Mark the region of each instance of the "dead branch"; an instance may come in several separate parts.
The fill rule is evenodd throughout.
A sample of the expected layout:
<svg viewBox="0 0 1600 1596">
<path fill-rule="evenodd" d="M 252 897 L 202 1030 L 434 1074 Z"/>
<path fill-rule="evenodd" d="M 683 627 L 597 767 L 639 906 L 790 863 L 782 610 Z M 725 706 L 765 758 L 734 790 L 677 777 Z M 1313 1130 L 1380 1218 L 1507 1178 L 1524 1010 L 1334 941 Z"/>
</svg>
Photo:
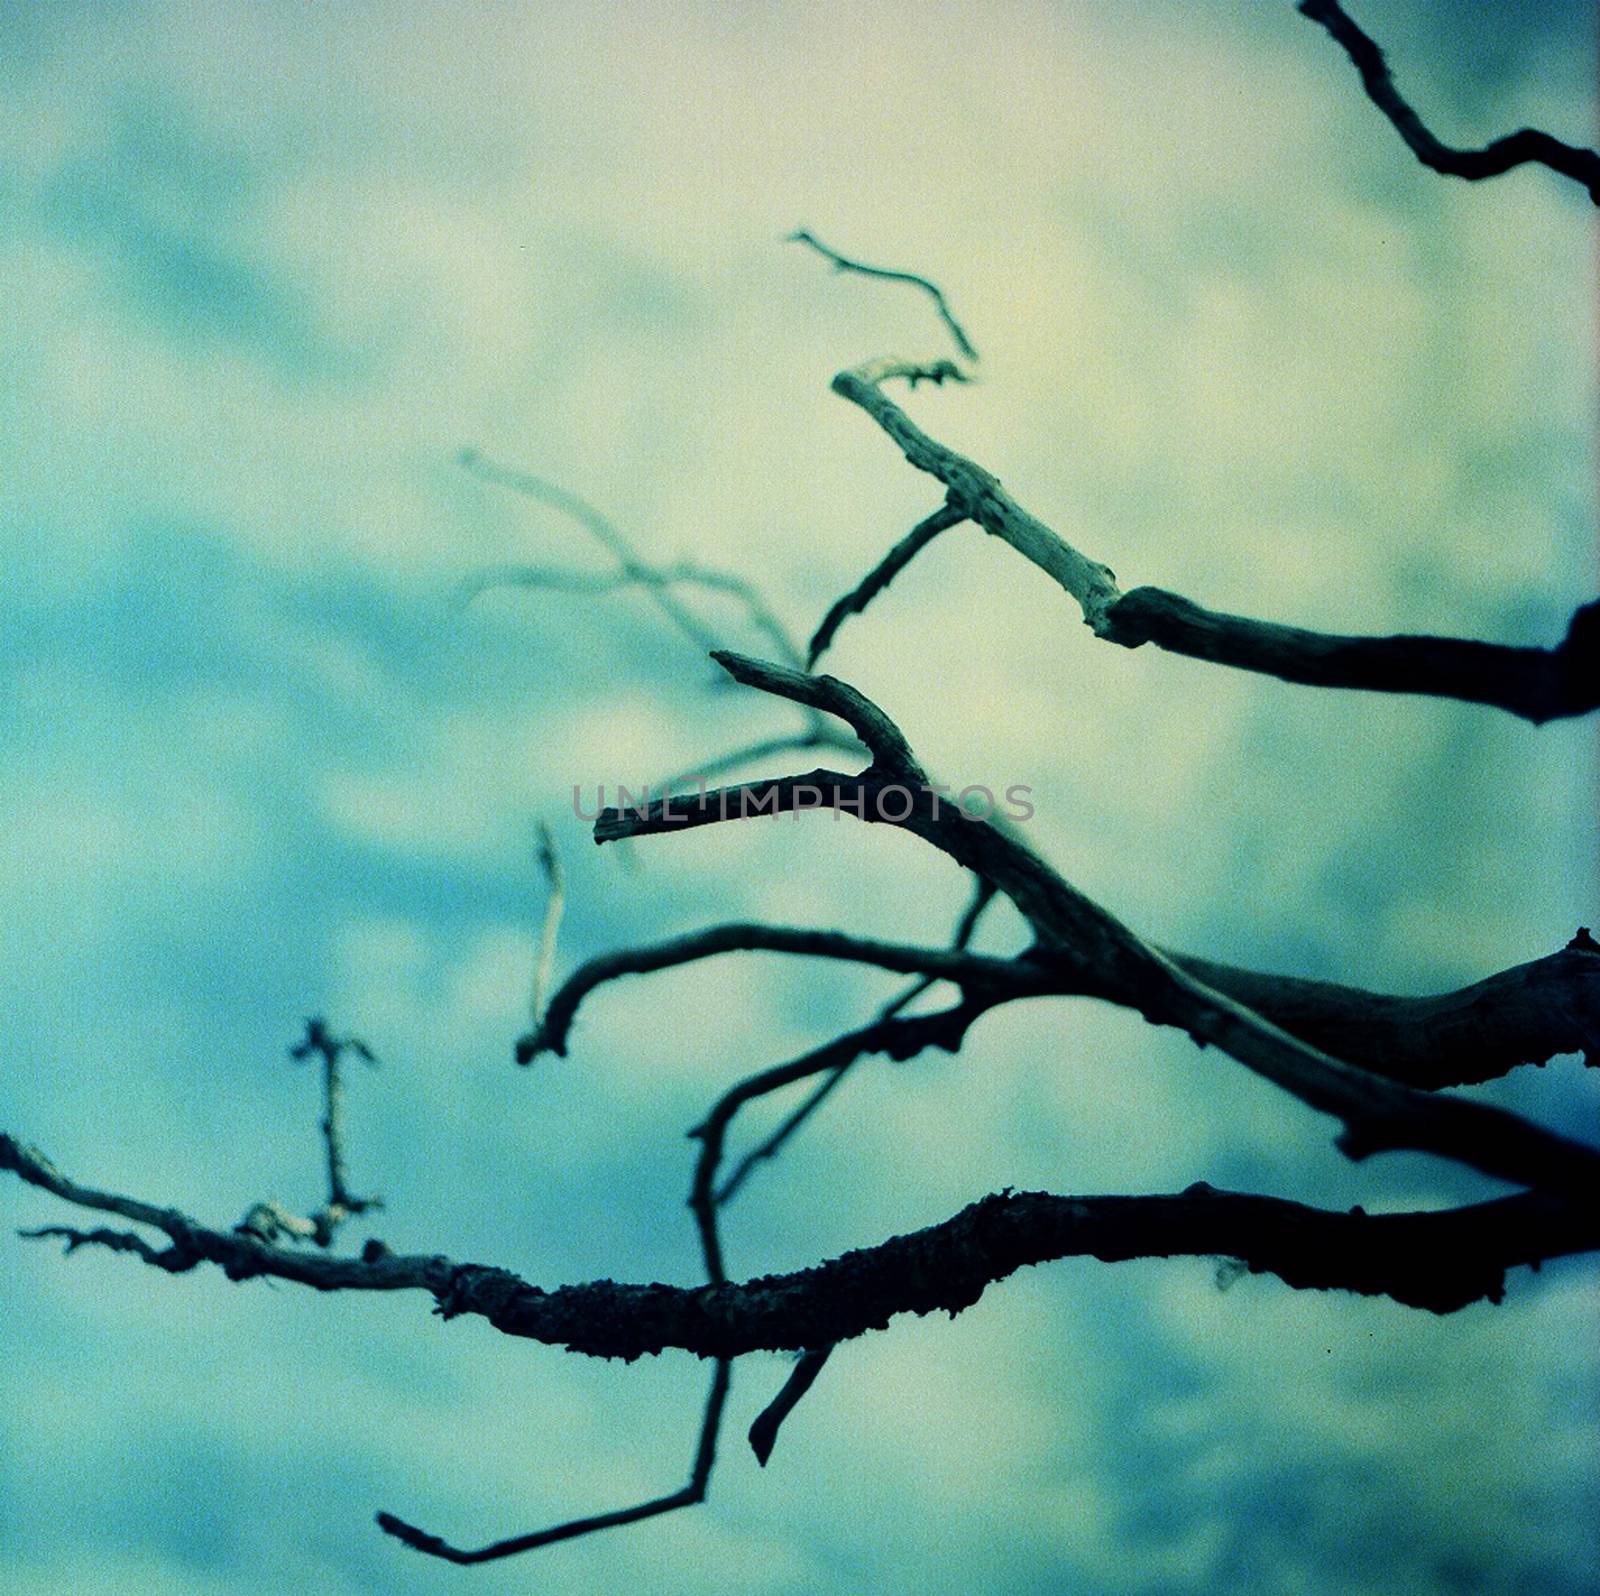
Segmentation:
<svg viewBox="0 0 1600 1596">
<path fill-rule="evenodd" d="M 275 1247 L 248 1236 L 207 1228 L 179 1211 L 96 1190 L 65 1178 L 37 1151 L 0 1132 L 0 1166 L 76 1205 L 115 1214 L 166 1233 L 184 1261 L 159 1265 L 172 1273 L 212 1262 L 232 1279 L 279 1278 L 325 1290 L 426 1291 L 442 1317 L 481 1316 L 504 1333 L 594 1356 L 629 1360 L 674 1348 L 715 1359 L 759 1351 L 806 1351 L 883 1328 L 899 1313 L 962 1312 L 989 1286 L 1025 1266 L 1078 1255 L 1110 1262 L 1155 1257 L 1233 1257 L 1298 1289 L 1344 1289 L 1442 1313 L 1503 1294 L 1505 1270 L 1600 1248 L 1600 1209 L 1531 1192 L 1444 1211 L 1380 1215 L 1329 1212 L 1281 1199 L 1192 1188 L 1178 1195 L 1073 1197 L 1007 1192 L 981 1199 L 944 1222 L 796 1272 L 717 1286 L 632 1285 L 607 1280 L 543 1290 L 502 1269 L 368 1247 L 359 1259 Z M 95 1232 L 82 1232 L 77 1245 L 106 1245 Z"/>
<path fill-rule="evenodd" d="M 632 1506 L 562 1523 L 536 1532 L 515 1536 L 475 1549 L 462 1549 L 385 1511 L 375 1515 L 378 1526 L 413 1549 L 462 1566 L 488 1562 L 608 1528 L 629 1524 L 704 1502 L 714 1464 L 717 1439 L 731 1375 L 730 1359 L 716 1360 L 689 1480 L 680 1490 Z"/>
<path fill-rule="evenodd" d="M 340 1066 L 343 1057 L 350 1052 L 372 1066 L 378 1062 L 368 1045 L 355 1036 L 335 1036 L 321 1017 L 308 1018 L 304 1037 L 289 1049 L 289 1056 L 300 1063 L 314 1056 L 321 1060 L 324 1096 L 324 1117 L 321 1124 L 325 1145 L 328 1192 L 327 1205 L 310 1216 L 311 1238 L 324 1247 L 329 1246 L 338 1227 L 348 1218 L 383 1208 L 381 1197 L 357 1197 L 348 1189 L 343 1150 L 343 1079 Z M 274 1226 L 292 1234 L 301 1234 L 292 1218 L 270 1204 L 255 1204 L 243 1224 L 274 1240 Z"/>
<path fill-rule="evenodd" d="M 1020 996 L 1044 989 L 1025 963 L 937 947 L 920 948 L 816 929 L 783 927 L 751 922 L 731 922 L 691 932 L 653 944 L 630 947 L 585 961 L 552 996 L 540 1024 L 516 1043 L 516 1060 L 525 1065 L 546 1051 L 564 1056 L 571 1023 L 582 1001 L 596 987 L 626 975 L 651 973 L 731 952 L 766 951 L 863 963 L 899 973 L 949 980 L 972 991 L 1001 991 Z"/>
<path fill-rule="evenodd" d="M 960 353 L 970 361 L 977 362 L 979 358 L 977 351 L 951 312 L 941 289 L 927 278 L 914 273 L 871 266 L 845 257 L 825 245 L 806 229 L 800 229 L 790 235 L 789 241 L 807 245 L 832 263 L 837 271 L 853 273 L 881 280 L 901 282 L 921 289 L 932 297 L 938 315 L 950 333 Z"/>
<path fill-rule="evenodd" d="M 1209 1042 L 1310 1106 L 1343 1121 L 1339 1145 L 1352 1159 L 1399 1148 L 1436 1153 L 1519 1185 L 1591 1199 L 1600 1185 L 1600 1152 L 1487 1105 L 1418 1091 L 1331 1057 L 1197 979 L 1068 883 L 1036 853 L 915 783 L 920 770 L 897 726 L 875 704 L 829 677 L 808 677 L 773 664 L 722 654 L 718 659 L 739 681 L 838 713 L 874 748 L 874 765 L 856 777 L 826 770 L 704 793 L 681 801 L 682 810 L 604 811 L 594 824 L 597 842 L 741 817 L 832 805 L 864 821 L 902 826 L 989 881 L 1021 910 L 1053 965 L 1074 964 L 1083 992 L 1123 1003 L 1156 1024 L 1177 1026 L 1202 1043 Z"/>
<path fill-rule="evenodd" d="M 1396 88 L 1381 48 L 1349 16 L 1335 0 L 1302 0 L 1297 9 L 1309 19 L 1320 24 L 1342 46 L 1359 73 L 1365 91 L 1423 165 L 1442 174 L 1475 181 L 1496 177 L 1525 163 L 1541 164 L 1585 187 L 1594 203 L 1600 204 L 1600 153 L 1564 143 L 1545 132 L 1524 127 L 1479 149 L 1457 149 L 1439 142 Z"/>
<path fill-rule="evenodd" d="M 885 555 L 854 588 L 834 602 L 810 639 L 804 664 L 806 669 L 813 669 L 817 661 L 831 644 L 839 628 L 850 615 L 861 613 L 926 546 L 941 533 L 967 519 L 965 511 L 948 502 L 920 522 Z"/>
<path fill-rule="evenodd" d="M 924 433 L 882 390 L 891 378 L 940 380 L 957 372 L 890 359 L 874 361 L 835 376 L 833 391 L 863 409 L 900 448 L 910 464 L 942 482 L 952 505 L 1043 570 L 1076 600 L 1094 634 L 1131 649 L 1148 642 L 1172 652 L 1309 685 L 1445 697 L 1499 707 L 1537 724 L 1600 707 L 1600 600 L 1576 610 L 1564 641 L 1553 648 L 1515 647 L 1431 636 L 1355 637 L 1326 634 L 1217 612 L 1158 588 L 1142 587 L 1123 594 L 1110 568 L 1086 556 L 1021 507 L 991 473 Z"/>
</svg>

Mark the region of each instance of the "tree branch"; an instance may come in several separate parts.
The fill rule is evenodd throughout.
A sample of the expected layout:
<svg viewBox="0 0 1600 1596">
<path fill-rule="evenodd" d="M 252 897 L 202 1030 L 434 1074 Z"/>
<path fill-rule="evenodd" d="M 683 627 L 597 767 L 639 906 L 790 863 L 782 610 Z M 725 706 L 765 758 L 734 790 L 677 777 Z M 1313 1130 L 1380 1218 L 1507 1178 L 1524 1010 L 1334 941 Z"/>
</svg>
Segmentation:
<svg viewBox="0 0 1600 1596">
<path fill-rule="evenodd" d="M 1149 642 L 1164 650 L 1308 685 L 1448 697 L 1497 707 L 1536 723 L 1587 712 L 1600 705 L 1600 600 L 1576 610 L 1563 643 L 1548 650 L 1428 636 L 1354 637 L 1326 634 L 1216 612 L 1159 588 L 1142 587 L 1123 594 L 1109 568 L 1083 554 L 1017 504 L 992 474 L 927 435 L 881 389 L 890 378 L 933 374 L 898 361 L 876 361 L 835 376 L 833 390 L 871 415 L 915 467 L 933 476 L 946 487 L 951 503 L 1040 568 L 1076 600 L 1095 635 L 1130 648 Z"/>
<path fill-rule="evenodd" d="M 605 1280 L 544 1291 L 503 1270 L 432 1256 L 396 1256 L 371 1243 L 359 1260 L 273 1247 L 251 1237 L 208 1229 L 178 1211 L 95 1190 L 66 1179 L 40 1154 L 0 1132 L 0 1166 L 77 1205 L 116 1213 L 164 1231 L 194 1263 L 213 1262 L 234 1280 L 271 1276 L 327 1290 L 427 1290 L 442 1316 L 480 1315 L 502 1332 L 596 1357 L 632 1359 L 674 1348 L 716 1359 L 757 1351 L 806 1351 L 883 1328 L 899 1313 L 962 1312 L 991 1285 L 1025 1266 L 1072 1256 L 1093 1256 L 1108 1262 L 1150 1257 L 1231 1256 L 1298 1289 L 1344 1289 L 1442 1313 L 1502 1295 L 1507 1268 L 1600 1249 L 1600 1210 L 1530 1193 L 1445 1211 L 1374 1216 L 1326 1211 L 1283 1200 L 1193 1188 L 1179 1195 L 1078 1197 L 1006 1192 L 982 1199 L 941 1223 L 800 1271 L 716 1286 L 631 1285 Z"/>
<path fill-rule="evenodd" d="M 938 315 L 950 333 L 960 353 L 970 361 L 977 362 L 979 358 L 977 351 L 951 312 L 944 295 L 937 285 L 926 278 L 913 273 L 870 266 L 843 256 L 825 245 L 807 230 L 801 229 L 790 235 L 789 241 L 803 243 L 833 263 L 836 270 L 883 280 L 900 282 L 920 288 L 931 296 Z"/>
<path fill-rule="evenodd" d="M 1395 87 L 1382 50 L 1349 16 L 1335 0 L 1302 0 L 1297 9 L 1309 19 L 1320 24 L 1342 46 L 1359 73 L 1367 95 L 1390 122 L 1422 164 L 1442 174 L 1473 181 L 1496 177 L 1525 163 L 1542 164 L 1585 187 L 1594 203 L 1600 204 L 1600 153 L 1563 143 L 1547 133 L 1525 127 L 1480 149 L 1457 149 L 1439 142 Z"/>
<path fill-rule="evenodd" d="M 830 645 L 847 616 L 861 613 L 894 579 L 917 554 L 943 532 L 967 519 L 966 513 L 948 501 L 921 521 L 884 556 L 853 589 L 834 602 L 809 642 L 804 667 L 809 671 Z"/>
<path fill-rule="evenodd" d="M 1291 1033 L 1340 1059 L 1413 1086 L 1429 1089 L 1487 1081 L 1523 1063 L 1541 1064 L 1557 1054 L 1582 1052 L 1589 1065 L 1600 1065 L 1600 949 L 1585 947 L 1583 932 L 1558 953 L 1505 970 L 1459 990 L 1428 997 L 1397 997 L 1323 982 L 1260 973 L 1181 954 L 1168 955 L 1188 973 Z"/>
<path fill-rule="evenodd" d="M 622 949 L 584 962 L 553 995 L 538 1026 L 516 1042 L 516 1061 L 525 1065 L 544 1052 L 564 1056 L 571 1023 L 583 999 L 598 986 L 626 975 L 652 973 L 730 952 L 767 951 L 870 964 L 891 971 L 948 980 L 975 991 L 997 990 L 1019 995 L 1043 989 L 1022 962 L 941 948 L 920 948 L 828 931 L 774 926 L 751 922 L 732 922 L 705 928 L 652 944 Z"/>
<path fill-rule="evenodd" d="M 1420 1092 L 1340 1061 L 1291 1035 L 1228 996 L 1198 980 L 1060 877 L 1045 861 L 1009 836 L 904 781 L 884 782 L 871 770 L 855 778 L 820 769 L 805 775 L 705 793 L 668 817 L 658 805 L 642 814 L 605 811 L 594 824 L 597 841 L 726 820 L 734 799 L 741 818 L 758 800 L 766 813 L 832 803 L 866 820 L 909 829 L 1007 894 L 1030 923 L 1053 967 L 1074 965 L 1080 991 L 1129 1005 L 1154 1023 L 1178 1026 L 1201 1042 L 1212 1042 L 1254 1071 L 1345 1125 L 1339 1144 L 1353 1159 L 1400 1148 L 1437 1153 L 1517 1184 L 1592 1199 L 1600 1188 L 1600 1152 L 1483 1104 Z M 874 729 L 882 747 L 894 746 L 879 721 L 905 742 L 886 715 L 856 692 L 826 677 L 807 677 L 775 665 L 739 661 L 740 678 L 782 696 L 794 695 Z"/>
<path fill-rule="evenodd" d="M 462 1566 L 488 1562 L 613 1527 L 629 1524 L 703 1502 L 706 1496 L 715 1459 L 716 1442 L 731 1375 L 730 1359 L 716 1360 L 689 1481 L 680 1490 L 632 1506 L 582 1518 L 470 1550 L 459 1548 L 384 1511 L 375 1517 L 380 1528 L 416 1550 Z"/>
</svg>

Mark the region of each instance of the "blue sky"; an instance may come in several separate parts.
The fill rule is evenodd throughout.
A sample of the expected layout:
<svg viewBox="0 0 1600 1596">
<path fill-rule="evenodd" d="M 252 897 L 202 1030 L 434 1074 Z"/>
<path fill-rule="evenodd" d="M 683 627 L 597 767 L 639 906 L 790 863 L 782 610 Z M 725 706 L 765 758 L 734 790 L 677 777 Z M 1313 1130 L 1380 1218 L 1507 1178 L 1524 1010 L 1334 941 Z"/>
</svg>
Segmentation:
<svg viewBox="0 0 1600 1596">
<path fill-rule="evenodd" d="M 934 351 L 939 331 L 917 295 L 835 276 L 781 238 L 802 223 L 839 248 L 936 277 L 984 353 L 981 384 L 915 396 L 915 415 L 1117 573 L 1232 610 L 1333 630 L 1426 630 L 1548 644 L 1595 582 L 1593 207 L 1541 171 L 1471 188 L 1423 172 L 1360 95 L 1347 62 L 1286 3 L 901 5 L 0 4 L 1 533 L 9 557 L 0 641 L 3 1125 L 84 1178 L 231 1223 L 256 1198 L 318 1198 L 315 1081 L 283 1055 L 309 1012 L 364 1034 L 385 1064 L 350 1081 L 351 1180 L 384 1193 L 389 1244 L 508 1265 L 536 1281 L 697 1278 L 684 1132 L 724 1084 L 860 1021 L 891 981 L 752 955 L 616 986 L 585 1009 L 568 1059 L 515 1069 L 542 904 L 533 827 L 551 822 L 572 884 L 560 962 L 732 916 L 933 940 L 965 898 L 950 867 L 909 838 L 817 820 L 712 828 L 620 854 L 592 848 L 570 788 L 646 778 L 793 724 L 782 707 L 711 688 L 711 671 L 641 598 L 495 592 L 464 606 L 462 581 L 506 560 L 602 568 L 570 523 L 460 469 L 467 446 L 585 494 L 650 554 L 740 570 L 800 632 L 938 497 L 826 383 L 834 369 L 883 350 Z M 1592 1280 L 1576 1265 L 1515 1278 L 1507 1304 L 1439 1319 L 1247 1277 L 1222 1293 L 1207 1263 L 1060 1264 L 1008 1282 L 955 1322 L 900 1323 L 837 1354 L 761 1472 L 738 1439 L 785 1369 L 742 1363 L 709 1506 L 469 1574 L 417 1559 L 371 1527 L 380 1506 L 470 1543 L 653 1494 L 683 1477 L 706 1375 L 686 1356 L 611 1368 L 430 1317 L 425 1301 L 334 1298 L 0 1245 L 0 1553 L 8 1591 L 152 1596 L 474 1590 L 1168 1592 L 1580 1592 L 1600 1581 L 1586 1536 L 1600 1492 Z M 1401 991 L 1448 987 L 1553 950 L 1595 915 L 1592 725 L 1530 726 L 1474 706 L 1316 692 L 1096 643 L 1044 577 L 969 527 L 948 534 L 842 635 L 828 667 L 879 699 L 942 775 L 1035 789 L 1031 838 L 1075 881 L 1152 938 L 1214 957 Z M 990 1016 L 958 1057 L 868 1066 L 727 1218 L 733 1273 L 786 1269 L 944 1217 L 987 1190 L 1158 1191 L 1205 1179 L 1329 1204 L 1442 1205 L 1487 1188 L 1431 1159 L 1344 1163 L 1322 1122 L 1223 1060 L 1113 1010 L 1060 1000 Z M 1595 44 L 1585 8 L 1370 3 L 1359 12 L 1443 137 L 1478 142 L 1525 121 L 1591 140 Z M 1479 1094 L 1592 1135 L 1594 1091 L 1570 1058 Z M 61 1221 L 61 1205 L 12 1185 L 6 1226 Z M 705 615 L 752 652 L 761 639 L 713 604 Z M 1018 924 L 996 913 L 985 945 L 1018 946 Z"/>
</svg>

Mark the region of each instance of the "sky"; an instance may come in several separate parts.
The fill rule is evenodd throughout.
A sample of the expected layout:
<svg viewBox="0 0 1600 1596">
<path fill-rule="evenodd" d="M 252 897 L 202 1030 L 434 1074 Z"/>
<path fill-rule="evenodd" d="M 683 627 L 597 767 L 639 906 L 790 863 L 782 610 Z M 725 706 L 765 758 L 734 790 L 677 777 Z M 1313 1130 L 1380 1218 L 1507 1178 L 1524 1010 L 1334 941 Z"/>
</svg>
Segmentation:
<svg viewBox="0 0 1600 1596">
<path fill-rule="evenodd" d="M 921 425 L 997 473 L 1021 503 L 1119 574 L 1234 612 L 1335 631 L 1413 630 L 1549 645 L 1596 581 L 1594 207 L 1539 169 L 1467 186 L 1416 165 L 1325 36 L 1278 0 L 932 4 L 36 3 L 0 2 L 0 538 L 0 893 L 0 1123 L 79 1178 L 231 1225 L 254 1200 L 320 1201 L 316 1079 L 285 1056 L 310 1013 L 366 1037 L 383 1062 L 349 1080 L 349 1178 L 388 1207 L 348 1237 L 506 1266 L 535 1282 L 698 1279 L 685 1132 L 726 1085 L 862 1021 L 897 985 L 883 974 L 750 954 L 615 985 L 584 1008 L 567 1057 L 516 1069 L 544 901 L 535 826 L 550 824 L 569 879 L 558 964 L 733 917 L 940 941 L 966 898 L 955 871 L 910 837 L 818 818 L 733 825 L 597 851 L 572 792 L 647 780 L 797 724 L 785 706 L 729 689 L 641 595 L 464 590 L 507 561 L 603 572 L 605 557 L 569 519 L 461 468 L 462 450 L 540 474 L 598 505 L 651 559 L 694 559 L 748 576 L 798 635 L 940 496 L 827 382 L 868 355 L 946 353 L 922 296 L 831 272 L 784 236 L 804 225 L 844 252 L 934 277 L 982 352 L 980 382 L 907 399 Z M 707 1505 L 470 1572 L 422 1560 L 373 1528 L 380 1507 L 469 1545 L 671 1490 L 686 1476 L 707 1371 L 685 1354 L 611 1366 L 431 1316 L 425 1298 L 330 1296 L 9 1240 L 0 1245 L 0 1569 L 16 1596 L 480 1591 L 1181 1593 L 1575 1593 L 1599 1586 L 1600 1370 L 1589 1267 L 1557 1264 L 1448 1319 L 1249 1276 L 1222 1288 L 1213 1262 L 1058 1263 L 1011 1278 L 954 1321 L 903 1320 L 838 1351 L 760 1471 L 741 1435 L 785 1378 L 780 1358 L 742 1360 Z M 1553 951 L 1596 916 L 1593 724 L 1531 726 L 1483 706 L 1304 689 L 1094 639 L 1046 577 L 970 526 L 947 533 L 839 638 L 826 667 L 877 699 L 941 776 L 1034 792 L 1029 842 L 1143 935 L 1207 957 L 1394 991 L 1443 990 Z M 1051 999 L 987 1016 L 958 1055 L 866 1064 L 725 1218 L 730 1273 L 772 1273 L 942 1219 L 988 1191 L 1158 1192 L 1202 1180 L 1334 1206 L 1441 1207 L 1496 1188 L 1421 1155 L 1346 1163 L 1326 1122 L 1223 1059 L 1101 1004 Z M 1588 8 L 1369 0 L 1357 11 L 1440 136 L 1474 144 L 1526 122 L 1592 142 L 1596 43 Z M 1571 1057 L 1470 1093 L 1593 1137 L 1595 1088 Z M 64 1205 L 14 1182 L 0 1192 L 4 1228 L 72 1221 Z M 700 613 L 733 647 L 763 651 L 740 611 L 711 598 Z M 979 942 L 1006 953 L 1024 934 L 1002 909 Z"/>
</svg>

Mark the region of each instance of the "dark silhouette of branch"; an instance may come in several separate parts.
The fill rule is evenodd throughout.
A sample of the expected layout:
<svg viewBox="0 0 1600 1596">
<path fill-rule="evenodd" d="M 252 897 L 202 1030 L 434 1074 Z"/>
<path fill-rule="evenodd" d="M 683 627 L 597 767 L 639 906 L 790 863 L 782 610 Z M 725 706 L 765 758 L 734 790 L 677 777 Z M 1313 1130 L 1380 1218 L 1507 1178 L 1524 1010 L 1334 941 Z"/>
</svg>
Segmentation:
<svg viewBox="0 0 1600 1596">
<path fill-rule="evenodd" d="M 1582 931 L 1565 948 L 1552 955 L 1505 970 L 1457 991 L 1423 997 L 1399 997 L 1294 977 L 1264 974 L 1176 953 L 1167 955 L 1191 975 L 1329 1054 L 1413 1086 L 1429 1089 L 1488 1081 L 1523 1063 L 1541 1064 L 1561 1053 L 1583 1053 L 1589 1066 L 1600 1065 L 1600 947 L 1586 946 Z"/>
<path fill-rule="evenodd" d="M 828 709 L 847 721 L 874 750 L 874 765 L 856 777 L 826 770 L 704 793 L 668 815 L 659 804 L 641 812 L 605 810 L 594 825 L 600 841 L 746 817 L 757 804 L 763 814 L 831 804 L 869 823 L 887 823 L 909 830 L 1005 892 L 1031 925 L 1053 972 L 1073 964 L 1080 991 L 1129 1005 L 1152 1022 L 1183 1028 L 1200 1043 L 1209 1042 L 1319 1111 L 1343 1121 L 1340 1148 L 1357 1160 L 1380 1151 L 1405 1149 L 1435 1153 L 1520 1185 L 1591 1199 L 1600 1191 L 1600 1152 L 1487 1105 L 1418 1091 L 1338 1060 L 1286 1032 L 1225 994 L 1195 978 L 1076 889 L 1022 843 L 932 795 L 914 779 L 921 773 L 903 736 L 881 709 L 834 678 L 805 676 L 777 665 L 724 654 L 718 660 L 742 683 Z"/>
<path fill-rule="evenodd" d="M 516 1043 L 516 1061 L 525 1065 L 545 1051 L 564 1056 L 569 1028 L 582 1000 L 598 986 L 625 975 L 651 973 L 731 952 L 764 951 L 864 963 L 900 973 L 914 973 L 949 980 L 972 990 L 999 989 L 1019 996 L 1044 989 L 1025 963 L 937 947 L 918 948 L 823 930 L 774 926 L 750 922 L 729 922 L 650 944 L 631 947 L 585 961 L 552 996 L 540 1024 Z"/>
<path fill-rule="evenodd" d="M 1443 144 L 1432 134 L 1395 86 L 1382 50 L 1334 0 L 1302 0 L 1297 9 L 1309 19 L 1320 24 L 1341 45 L 1358 71 L 1365 91 L 1423 165 L 1442 174 L 1476 181 L 1495 177 L 1526 163 L 1541 164 L 1585 187 L 1594 203 L 1600 204 L 1600 153 L 1567 144 L 1542 131 L 1524 127 L 1479 149 L 1459 149 Z"/>
<path fill-rule="evenodd" d="M 209 1229 L 179 1211 L 92 1189 L 65 1178 L 39 1152 L 0 1132 L 0 1167 L 79 1206 L 115 1213 L 166 1233 L 184 1262 L 158 1265 L 172 1273 L 213 1262 L 235 1281 L 268 1276 L 328 1290 L 426 1290 L 442 1317 L 481 1316 L 502 1332 L 592 1356 L 630 1360 L 674 1348 L 712 1358 L 733 1358 L 753 1351 L 811 1351 L 884 1327 L 899 1313 L 961 1312 L 979 1299 L 987 1286 L 1026 1266 L 1078 1255 L 1110 1262 L 1153 1257 L 1232 1257 L 1297 1289 L 1344 1289 L 1442 1313 L 1503 1294 L 1506 1269 L 1600 1249 L 1600 1208 L 1531 1192 L 1450 1210 L 1382 1215 L 1330 1212 L 1286 1200 L 1193 1187 L 1177 1195 L 1076 1197 L 1008 1192 L 986 1197 L 940 1223 L 796 1272 L 713 1286 L 633 1285 L 604 1280 L 545 1291 L 502 1269 L 456 1262 L 438 1255 L 396 1255 L 373 1243 L 356 1259 L 272 1246 L 246 1234 Z M 72 1232 L 73 1245 L 108 1245 L 97 1232 Z"/>
<path fill-rule="evenodd" d="M 753 1422 L 748 1433 L 749 1442 L 760 1466 L 764 1467 L 769 1459 L 781 1425 L 816 1380 L 834 1348 L 830 1346 L 802 1353 L 789 1377 L 774 1399 Z"/>
<path fill-rule="evenodd" d="M 459 1565 L 484 1563 L 609 1528 L 633 1523 L 704 1502 L 713 1468 L 721 1418 L 730 1383 L 731 1361 L 719 1358 L 715 1364 L 689 1480 L 680 1490 L 628 1507 L 574 1520 L 531 1533 L 512 1537 L 475 1549 L 461 1549 L 386 1512 L 378 1512 L 375 1520 L 381 1528 L 413 1549 Z"/>
<path fill-rule="evenodd" d="M 377 1060 L 368 1045 L 355 1036 L 336 1037 L 321 1017 L 308 1018 L 304 1037 L 289 1049 L 290 1057 L 299 1063 L 315 1057 L 321 1060 L 324 1095 L 324 1117 L 320 1126 L 325 1140 L 328 1198 L 325 1207 L 311 1216 L 312 1238 L 323 1247 L 329 1246 L 339 1225 L 346 1219 L 383 1208 L 381 1197 L 355 1197 L 348 1188 L 343 1155 L 343 1082 L 340 1063 L 347 1052 L 376 1067 Z M 295 1234 L 293 1222 L 272 1204 L 257 1204 L 246 1218 L 245 1224 L 254 1228 L 275 1223 Z"/>
<path fill-rule="evenodd" d="M 800 229 L 790 235 L 789 241 L 807 245 L 832 263 L 837 271 L 853 273 L 882 280 L 901 282 L 920 288 L 932 298 L 938 315 L 950 333 L 960 353 L 970 361 L 977 362 L 979 358 L 977 350 L 951 312 L 941 289 L 925 277 L 914 273 L 871 266 L 845 257 L 825 245 L 806 229 Z"/>
<path fill-rule="evenodd" d="M 966 512 L 948 502 L 916 525 L 907 535 L 894 545 L 879 563 L 851 590 L 833 603 L 809 642 L 804 665 L 811 670 L 832 642 L 844 620 L 852 614 L 862 613 L 871 601 L 881 593 L 917 554 L 943 532 L 967 519 Z"/>
<path fill-rule="evenodd" d="M 874 361 L 835 376 L 833 390 L 871 415 L 916 468 L 936 477 L 946 488 L 950 503 L 1039 567 L 1077 601 L 1090 628 L 1100 637 L 1132 649 L 1150 641 L 1165 650 L 1303 684 L 1446 697 L 1502 708 L 1537 724 L 1600 707 L 1600 600 L 1578 609 L 1561 644 L 1548 650 L 1427 636 L 1353 637 L 1325 634 L 1211 611 L 1179 595 L 1145 586 L 1123 594 L 1109 568 L 1079 551 L 1017 504 L 991 473 L 924 433 L 882 389 L 893 378 L 942 380 L 956 372 L 889 359 Z"/>
</svg>

